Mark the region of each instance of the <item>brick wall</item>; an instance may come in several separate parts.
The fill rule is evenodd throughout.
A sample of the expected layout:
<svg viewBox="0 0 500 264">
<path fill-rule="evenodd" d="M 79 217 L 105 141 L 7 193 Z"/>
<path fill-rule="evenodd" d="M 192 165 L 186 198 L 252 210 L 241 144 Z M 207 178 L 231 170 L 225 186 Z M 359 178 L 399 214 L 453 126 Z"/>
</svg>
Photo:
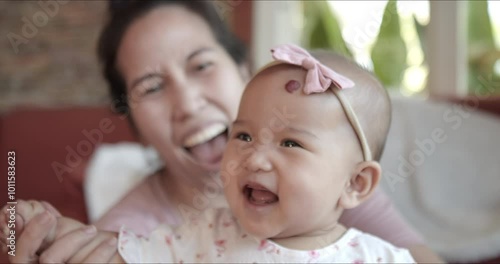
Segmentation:
<svg viewBox="0 0 500 264">
<path fill-rule="evenodd" d="M 106 15 L 107 1 L 65 1 L 43 0 L 41 1 L 0 1 L 0 113 L 20 106 L 51 107 L 58 107 L 80 105 L 100 105 L 108 103 L 107 86 L 100 73 L 100 69 L 95 52 L 97 39 Z"/>
<path fill-rule="evenodd" d="M 18 107 L 42 107 L 91 106 L 107 104 L 109 101 L 106 83 L 101 75 L 96 53 L 96 43 L 106 17 L 107 1 L 42 0 L 32 1 L 0 1 L 0 114 Z M 251 41 L 251 1 L 237 0 L 223 0 L 217 2 L 217 10 L 232 27 L 236 34 L 248 45 Z"/>
</svg>

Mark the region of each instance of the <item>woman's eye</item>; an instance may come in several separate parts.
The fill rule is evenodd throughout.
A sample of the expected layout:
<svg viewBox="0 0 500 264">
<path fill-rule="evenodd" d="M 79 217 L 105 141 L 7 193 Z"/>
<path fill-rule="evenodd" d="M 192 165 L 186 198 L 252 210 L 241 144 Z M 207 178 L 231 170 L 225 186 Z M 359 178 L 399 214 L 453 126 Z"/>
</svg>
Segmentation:
<svg viewBox="0 0 500 264">
<path fill-rule="evenodd" d="M 210 62 L 206 62 L 208 63 L 203 63 L 198 65 L 196 68 L 197 71 L 202 71 L 206 69 L 212 65 L 212 63 Z"/>
<path fill-rule="evenodd" d="M 244 133 L 241 133 L 237 134 L 236 138 L 243 141 L 247 142 L 251 142 L 252 140 L 252 139 L 248 134 Z"/>
<path fill-rule="evenodd" d="M 150 94 L 156 92 L 162 88 L 161 85 L 157 85 L 157 86 L 150 87 L 145 89 L 144 94 L 145 95 Z"/>
<path fill-rule="evenodd" d="M 134 90 L 136 94 L 136 95 L 140 97 L 155 93 L 163 89 L 165 84 L 163 80 L 155 77 L 156 78 L 150 78 L 146 79 L 136 86 Z"/>
<path fill-rule="evenodd" d="M 281 144 L 281 146 L 290 148 L 295 147 L 302 147 L 301 145 L 296 142 L 292 140 L 284 140 Z"/>
</svg>

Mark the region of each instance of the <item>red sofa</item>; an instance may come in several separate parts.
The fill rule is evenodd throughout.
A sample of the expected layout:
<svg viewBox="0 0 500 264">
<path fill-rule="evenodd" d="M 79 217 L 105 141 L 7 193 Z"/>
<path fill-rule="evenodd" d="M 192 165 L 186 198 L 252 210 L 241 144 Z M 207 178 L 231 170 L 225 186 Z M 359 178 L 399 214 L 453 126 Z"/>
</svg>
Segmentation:
<svg viewBox="0 0 500 264">
<path fill-rule="evenodd" d="M 15 151 L 15 169 L 16 173 L 15 194 L 16 199 L 39 199 L 49 201 L 64 214 L 82 221 L 87 222 L 86 210 L 82 190 L 82 182 L 85 166 L 92 153 L 98 144 L 105 142 L 134 141 L 134 136 L 126 120 L 116 115 L 107 107 L 96 107 L 92 108 L 49 109 L 31 109 L 17 110 L 3 115 L 0 120 L 0 149 L 5 161 L 0 163 L 0 171 L 7 171 L 7 152 Z M 7 190 L 7 179 L 0 181 L 0 188 Z M 1 195 L 0 200 L 1 204 L 6 204 L 7 195 Z"/>
<path fill-rule="evenodd" d="M 7 152 L 15 151 L 15 191 L 14 195 L 16 199 L 32 199 L 49 201 L 63 214 L 87 223 L 87 216 L 82 187 L 82 183 L 85 166 L 97 145 L 104 142 L 112 143 L 122 141 L 135 141 L 133 131 L 129 128 L 128 121 L 119 117 L 112 112 L 109 107 L 93 107 L 91 108 L 48 109 L 25 109 L 13 111 L 2 115 L 0 119 L 0 148 L 4 161 L 0 163 L 0 171 L 7 172 Z M 4 177 L 0 182 L 1 191 L 0 201 L 2 205 L 6 204 L 8 191 L 7 174 L 3 173 Z M 0 263 L 7 263 L 7 255 L 3 253 L 0 257 Z"/>
</svg>

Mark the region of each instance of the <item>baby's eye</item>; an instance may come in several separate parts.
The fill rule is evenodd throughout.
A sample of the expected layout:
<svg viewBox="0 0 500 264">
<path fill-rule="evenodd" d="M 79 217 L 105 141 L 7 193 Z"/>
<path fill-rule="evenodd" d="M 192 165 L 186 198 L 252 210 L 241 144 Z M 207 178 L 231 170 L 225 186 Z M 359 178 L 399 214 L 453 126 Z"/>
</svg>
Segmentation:
<svg viewBox="0 0 500 264">
<path fill-rule="evenodd" d="M 283 142 L 282 140 L 281 146 L 287 147 L 290 148 L 294 147 L 298 147 L 302 148 L 302 146 L 296 142 L 292 140 L 284 140 Z"/>
<path fill-rule="evenodd" d="M 246 133 L 240 133 L 238 134 L 237 134 L 236 138 L 243 141 L 247 142 L 251 142 L 252 140 L 252 138 Z"/>
</svg>

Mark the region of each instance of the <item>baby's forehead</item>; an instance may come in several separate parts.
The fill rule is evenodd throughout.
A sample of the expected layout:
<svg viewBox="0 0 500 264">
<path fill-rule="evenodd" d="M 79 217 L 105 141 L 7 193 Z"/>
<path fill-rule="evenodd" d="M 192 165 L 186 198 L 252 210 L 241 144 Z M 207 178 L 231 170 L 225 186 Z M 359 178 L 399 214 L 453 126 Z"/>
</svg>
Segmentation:
<svg viewBox="0 0 500 264">
<path fill-rule="evenodd" d="M 278 64 L 264 69 L 260 71 L 252 78 L 247 86 L 243 99 L 245 99 L 245 95 L 253 95 L 258 94 L 262 97 L 276 97 L 283 100 L 292 100 L 293 97 L 300 97 L 304 102 L 311 101 L 316 101 L 320 100 L 319 97 L 327 97 L 331 100 L 338 101 L 331 91 L 323 93 L 316 93 L 307 95 L 305 91 L 306 83 L 306 77 L 309 73 L 303 68 L 298 66 L 287 64 Z"/>
<path fill-rule="evenodd" d="M 273 107 L 279 109 L 286 107 L 288 111 L 298 115 L 313 115 L 319 118 L 313 118 L 319 122 L 326 123 L 326 121 L 321 121 L 319 117 L 329 118 L 334 116 L 343 114 L 340 103 L 335 95 L 330 90 L 324 93 L 306 94 L 304 89 L 307 71 L 302 68 L 291 65 L 277 65 L 259 72 L 250 82 L 242 98 L 242 105 L 255 107 L 244 107 L 249 111 L 257 111 L 256 106 L 265 107 Z"/>
<path fill-rule="evenodd" d="M 255 91 L 269 95 L 279 93 L 285 92 L 290 94 L 294 93 L 297 94 L 301 94 L 305 83 L 307 72 L 304 68 L 292 65 L 283 64 L 277 65 L 266 68 L 258 72 L 249 82 L 246 89 Z"/>
</svg>

